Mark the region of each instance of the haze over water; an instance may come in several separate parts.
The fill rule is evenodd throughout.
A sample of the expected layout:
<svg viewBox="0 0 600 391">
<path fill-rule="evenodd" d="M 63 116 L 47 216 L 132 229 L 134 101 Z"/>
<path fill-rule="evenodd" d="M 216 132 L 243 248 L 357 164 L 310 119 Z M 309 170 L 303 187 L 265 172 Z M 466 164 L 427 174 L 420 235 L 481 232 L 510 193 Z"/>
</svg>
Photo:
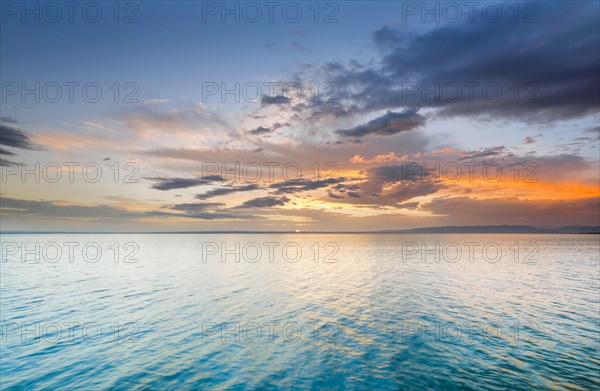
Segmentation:
<svg viewBox="0 0 600 391">
<path fill-rule="evenodd" d="M 313 389 L 532 389 L 592 389 L 600 385 L 599 331 L 599 239 L 597 235 L 422 235 L 400 234 L 143 234 L 93 235 L 80 234 L 2 235 L 1 291 L 2 353 L 2 389 L 263 389 L 282 388 Z M 40 263 L 33 263 L 35 243 L 40 244 Z M 67 254 L 65 243 L 76 243 L 71 260 Z M 96 248 L 102 249 L 102 256 L 92 264 Z M 56 248 L 60 248 L 63 256 L 52 262 Z M 22 263 L 23 247 L 30 252 Z"/>
</svg>

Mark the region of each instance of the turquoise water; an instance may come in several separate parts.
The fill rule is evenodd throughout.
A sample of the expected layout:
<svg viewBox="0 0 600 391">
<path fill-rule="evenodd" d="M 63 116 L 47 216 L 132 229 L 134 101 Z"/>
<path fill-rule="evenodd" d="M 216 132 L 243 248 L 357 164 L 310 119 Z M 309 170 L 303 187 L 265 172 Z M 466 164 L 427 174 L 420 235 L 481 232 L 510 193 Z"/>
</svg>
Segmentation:
<svg viewBox="0 0 600 391">
<path fill-rule="evenodd" d="M 600 385 L 600 290 L 599 237 L 592 235 L 373 235 L 298 234 L 260 235 L 2 235 L 1 292 L 1 389 L 393 389 L 594 389 Z"/>
</svg>

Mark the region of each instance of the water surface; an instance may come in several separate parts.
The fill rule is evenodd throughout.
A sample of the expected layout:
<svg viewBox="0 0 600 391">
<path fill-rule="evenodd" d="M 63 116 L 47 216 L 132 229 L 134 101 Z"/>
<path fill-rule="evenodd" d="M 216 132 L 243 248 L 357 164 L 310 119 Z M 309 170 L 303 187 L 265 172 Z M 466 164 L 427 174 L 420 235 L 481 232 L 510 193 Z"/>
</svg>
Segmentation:
<svg viewBox="0 0 600 391">
<path fill-rule="evenodd" d="M 289 389 L 532 389 L 594 389 L 600 385 L 600 295 L 599 236 L 590 235 L 558 235 L 264 234 L 7 235 L 2 235 L 1 291 L 2 351 L 2 389 Z M 40 246 L 38 263 L 34 262 L 36 243 Z M 103 254 L 93 263 L 98 247 Z"/>
</svg>

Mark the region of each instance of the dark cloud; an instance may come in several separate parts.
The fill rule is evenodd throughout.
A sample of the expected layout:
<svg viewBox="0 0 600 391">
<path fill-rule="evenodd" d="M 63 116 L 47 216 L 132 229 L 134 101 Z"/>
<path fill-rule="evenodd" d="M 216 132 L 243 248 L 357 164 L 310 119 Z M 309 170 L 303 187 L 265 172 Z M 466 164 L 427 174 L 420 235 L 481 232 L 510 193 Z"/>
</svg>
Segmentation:
<svg viewBox="0 0 600 391">
<path fill-rule="evenodd" d="M 320 68 L 325 78 L 342 87 L 336 92 L 338 104 L 315 103 L 298 109 L 310 109 L 310 119 L 329 117 L 339 118 L 382 110 L 394 110 L 400 108 L 435 108 L 438 117 L 465 116 L 508 118 L 531 122 L 542 122 L 579 117 L 597 112 L 600 104 L 600 35 L 598 31 L 600 16 L 598 2 L 580 2 L 569 4 L 558 2 L 536 2 L 540 6 L 537 23 L 516 23 L 511 16 L 510 3 L 500 3 L 503 17 L 495 23 L 479 18 L 458 23 L 439 24 L 430 29 L 415 31 L 398 30 L 385 26 L 373 34 L 374 43 L 382 50 L 381 60 L 370 64 L 366 69 L 346 66 L 339 63 L 327 64 Z"/>
<path fill-rule="evenodd" d="M 399 31 L 395 30 L 388 26 L 384 26 L 379 30 L 373 32 L 373 40 L 378 47 L 382 49 L 386 49 L 392 46 L 396 45 L 404 40 L 406 40 L 407 36 Z"/>
<path fill-rule="evenodd" d="M 282 127 L 289 126 L 289 123 L 282 123 L 276 122 L 269 128 L 260 126 L 254 129 L 247 131 L 248 134 L 257 135 L 264 135 L 273 133 L 273 132 Z"/>
<path fill-rule="evenodd" d="M 409 131 L 425 124 L 425 117 L 419 114 L 416 109 L 408 109 L 401 112 L 393 112 L 389 111 L 385 114 L 362 125 L 346 130 L 338 130 L 335 132 L 345 137 L 354 137 L 359 138 L 370 134 L 381 135 L 392 135 L 397 133 Z"/>
<path fill-rule="evenodd" d="M 272 130 L 271 128 L 266 128 L 261 126 L 254 129 L 247 132 L 247 133 L 255 135 L 269 134 L 273 131 Z"/>
<path fill-rule="evenodd" d="M 427 182 L 384 182 L 373 179 L 361 183 L 361 191 L 350 191 L 346 193 L 346 197 L 329 192 L 328 196 L 339 200 L 338 202 L 362 206 L 376 209 L 382 207 L 405 208 L 410 208 L 411 204 L 405 202 L 417 197 L 424 196 L 433 194 L 446 187 L 442 184 L 431 181 Z"/>
<path fill-rule="evenodd" d="M 579 3 L 566 14 L 564 8 L 567 4 L 558 2 L 539 3 L 540 13 L 538 23 L 516 23 L 510 18 L 502 18 L 496 23 L 480 20 L 458 24 L 452 24 L 433 29 L 408 40 L 387 35 L 387 46 L 383 60 L 383 71 L 396 80 L 410 80 L 417 73 L 422 81 L 432 83 L 496 82 L 502 87 L 503 99 L 497 103 L 486 102 L 482 93 L 477 93 L 473 102 L 467 102 L 466 97 L 461 98 L 462 103 L 474 103 L 457 105 L 447 104 L 444 109 L 449 114 L 471 114 L 480 111 L 502 115 L 520 116 L 536 113 L 552 118 L 567 118 L 597 111 L 600 100 L 600 71 L 600 44 L 598 4 L 587 4 Z M 522 89 L 527 82 L 536 86 L 535 102 L 525 100 L 524 93 L 534 92 L 521 90 L 522 95 L 516 100 L 510 88 L 518 82 Z M 505 3 L 503 11 L 508 12 L 509 5 Z"/>
<path fill-rule="evenodd" d="M 402 203 L 416 197 L 424 196 L 433 194 L 444 188 L 443 184 L 432 182 L 415 182 L 411 183 L 407 182 L 402 182 L 395 185 L 391 190 L 387 191 L 380 196 L 390 204 L 397 207 L 401 207 Z"/>
<path fill-rule="evenodd" d="M 18 121 L 9 116 L 4 116 L 0 117 L 0 122 L 2 122 L 14 124 L 18 123 Z"/>
<path fill-rule="evenodd" d="M 417 209 L 420 204 L 419 202 L 405 202 L 403 203 L 397 204 L 398 208 L 415 210 L 416 209 Z"/>
<path fill-rule="evenodd" d="M 223 203 L 186 203 L 182 204 L 179 204 L 169 207 L 169 209 L 185 212 L 194 212 L 210 210 L 220 207 L 224 205 Z"/>
<path fill-rule="evenodd" d="M 44 149 L 32 142 L 28 133 L 9 124 L 15 124 L 19 121 L 7 116 L 0 117 L 0 145 L 8 147 L 28 150 L 37 151 L 45 150 Z M 0 155 L 11 156 L 15 156 L 17 154 L 5 148 L 0 147 Z M 8 166 L 16 163 L 0 157 L 0 166 Z"/>
<path fill-rule="evenodd" d="M 16 154 L 8 150 L 1 147 L 0 148 L 0 155 L 16 156 Z"/>
<path fill-rule="evenodd" d="M 220 209 L 226 204 L 215 202 L 209 202 L 199 203 L 185 203 L 162 207 L 163 209 L 167 209 L 183 213 L 174 213 L 162 211 L 155 211 L 149 212 L 149 215 L 155 216 L 176 217 L 180 217 L 205 220 L 234 219 L 254 219 L 257 217 L 249 214 L 234 213 L 226 209 Z"/>
<path fill-rule="evenodd" d="M 294 194 L 300 192 L 314 190 L 327 187 L 331 185 L 343 182 L 346 178 L 329 178 L 325 179 L 319 180 L 314 180 L 296 179 L 279 182 L 271 184 L 269 187 L 276 190 L 276 194 Z"/>
<path fill-rule="evenodd" d="M 334 190 L 341 193 L 356 192 L 360 190 L 360 185 L 355 183 L 339 183 L 331 187 Z"/>
<path fill-rule="evenodd" d="M 181 204 L 166 208 L 180 213 L 176 213 L 158 210 L 154 211 L 142 211 L 138 212 L 103 204 L 87 206 L 79 205 L 63 205 L 58 201 L 49 201 L 39 200 L 35 201 L 1 197 L 0 206 L 3 210 L 3 215 L 21 218 L 36 218 L 71 219 L 75 218 L 84 219 L 92 219 L 112 221 L 117 220 L 128 220 L 140 218 L 159 217 L 188 218 L 206 220 L 229 219 L 253 219 L 257 216 L 220 210 L 209 210 L 224 204 L 216 203 Z"/>
<path fill-rule="evenodd" d="M 16 163 L 3 158 L 0 158 L 0 166 L 11 166 L 9 165 L 17 164 Z"/>
<path fill-rule="evenodd" d="M 505 152 L 506 148 L 503 146 L 498 146 L 500 147 L 496 147 L 488 148 L 480 152 L 474 153 L 460 158 L 459 160 L 465 160 L 477 158 L 482 158 L 486 157 L 497 156 Z"/>
<path fill-rule="evenodd" d="M 257 184 L 250 184 L 250 185 L 231 187 L 219 188 L 208 191 L 205 193 L 196 195 L 195 198 L 202 200 L 217 196 L 227 195 L 232 193 L 250 191 L 260 189 L 260 186 Z"/>
<path fill-rule="evenodd" d="M 426 180 L 429 174 L 425 165 L 415 162 L 402 163 L 404 164 L 381 166 L 373 168 L 369 171 L 369 180 L 378 182 L 391 183 L 395 183 L 397 182 Z"/>
<path fill-rule="evenodd" d="M 15 127 L 8 125 L 4 124 L 0 124 L 0 145 L 16 148 L 24 149 L 29 150 L 41 150 L 41 148 L 32 142 L 29 135 L 25 132 Z"/>
<path fill-rule="evenodd" d="M 343 199 L 345 195 L 352 198 L 361 198 L 360 192 L 362 191 L 360 184 L 354 183 L 339 183 L 335 185 L 330 187 L 331 191 L 328 191 L 328 196 L 332 198 L 339 199 Z M 336 193 L 332 192 L 335 191 Z"/>
<path fill-rule="evenodd" d="M 290 104 L 291 100 L 288 98 L 282 95 L 278 95 L 274 96 L 263 95 L 261 99 L 261 104 L 264 105 L 285 105 Z"/>
<path fill-rule="evenodd" d="M 290 200 L 286 197 L 280 197 L 282 198 L 269 196 L 267 197 L 262 197 L 246 201 L 242 204 L 234 208 L 235 209 L 258 208 L 267 208 L 269 207 L 280 206 L 285 204 Z"/>
<path fill-rule="evenodd" d="M 374 167 L 365 172 L 366 176 L 357 183 L 348 184 L 344 183 L 333 186 L 331 188 L 339 193 L 328 192 L 328 196 L 340 200 L 340 202 L 377 208 L 382 207 L 407 208 L 407 204 L 400 204 L 415 197 L 429 195 L 437 192 L 446 186 L 442 183 L 435 182 L 424 165 L 417 163 L 404 163 L 402 164 Z"/>
<path fill-rule="evenodd" d="M 33 201 L 2 197 L 0 200 L 0 207 L 8 214 L 19 216 L 28 217 L 59 218 L 83 218 L 106 219 L 127 219 L 144 216 L 144 212 L 132 212 L 124 209 L 102 204 L 90 206 L 76 205 L 63 205 L 54 201 Z"/>
<path fill-rule="evenodd" d="M 224 181 L 223 177 L 219 175 L 208 175 L 202 178 L 175 178 L 153 177 L 143 178 L 149 180 L 157 182 L 151 186 L 151 188 L 164 191 L 176 189 L 188 188 L 197 186 L 202 185 L 210 184 L 216 182 Z"/>
</svg>

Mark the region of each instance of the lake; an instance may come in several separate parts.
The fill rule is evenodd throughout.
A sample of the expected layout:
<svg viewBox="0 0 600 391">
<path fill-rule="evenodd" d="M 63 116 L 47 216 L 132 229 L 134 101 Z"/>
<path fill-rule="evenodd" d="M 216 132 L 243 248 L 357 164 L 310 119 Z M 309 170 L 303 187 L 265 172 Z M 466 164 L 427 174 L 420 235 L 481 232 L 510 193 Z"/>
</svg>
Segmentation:
<svg viewBox="0 0 600 391">
<path fill-rule="evenodd" d="M 2 389 L 294 389 L 592 389 L 600 386 L 600 239 L 599 235 L 244 234 L 2 234 L 1 277 Z"/>
</svg>

